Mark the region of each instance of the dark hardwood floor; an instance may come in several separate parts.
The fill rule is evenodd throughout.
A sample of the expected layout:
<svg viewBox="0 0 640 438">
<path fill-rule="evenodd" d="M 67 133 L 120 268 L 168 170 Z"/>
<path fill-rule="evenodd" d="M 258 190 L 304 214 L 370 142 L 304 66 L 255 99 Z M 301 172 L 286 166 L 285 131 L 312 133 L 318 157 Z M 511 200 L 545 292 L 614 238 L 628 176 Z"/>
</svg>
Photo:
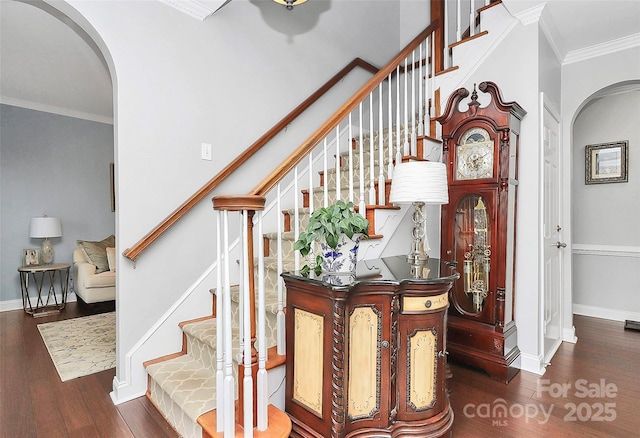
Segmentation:
<svg viewBox="0 0 640 438">
<path fill-rule="evenodd" d="M 450 382 L 450 398 L 455 415 L 453 434 L 455 438 L 559 437 L 628 438 L 640 436 L 640 331 L 624 330 L 624 323 L 580 316 L 574 316 L 574 323 L 578 340 L 576 344 L 562 343 L 543 376 L 521 371 L 508 385 L 492 381 L 482 372 L 451 364 L 453 376 Z M 507 409 L 495 409 L 500 406 Z"/>
<path fill-rule="evenodd" d="M 490 380 L 483 372 L 452 364 L 453 377 L 450 382 L 451 400 L 455 415 L 453 434 L 454 438 L 561 437 L 627 438 L 640 436 L 640 332 L 624 330 L 623 323 L 577 316 L 574 320 L 579 340 L 576 345 L 563 343 L 543 377 L 522 371 L 507 385 Z M 44 437 L 86 437 L 91 438 L 118 437 L 178 437 L 145 397 L 114 406 L 109 396 L 115 369 L 61 383 L 36 327 L 39 323 L 82 316 L 96 311 L 71 302 L 60 315 L 34 319 L 20 311 L 0 312 L 0 438 Z"/>
<path fill-rule="evenodd" d="M 65 382 L 61 382 L 37 328 L 37 324 L 89 315 L 110 309 L 106 307 L 89 308 L 77 303 L 69 303 L 60 315 L 36 318 L 27 315 L 21 310 L 0 313 L 0 438 L 18 438 L 37 437 L 48 438 L 81 437 L 94 438 L 147 437 L 151 438 L 178 437 L 176 433 L 145 397 L 114 406 L 109 395 L 116 369 L 105 371 Z"/>
</svg>

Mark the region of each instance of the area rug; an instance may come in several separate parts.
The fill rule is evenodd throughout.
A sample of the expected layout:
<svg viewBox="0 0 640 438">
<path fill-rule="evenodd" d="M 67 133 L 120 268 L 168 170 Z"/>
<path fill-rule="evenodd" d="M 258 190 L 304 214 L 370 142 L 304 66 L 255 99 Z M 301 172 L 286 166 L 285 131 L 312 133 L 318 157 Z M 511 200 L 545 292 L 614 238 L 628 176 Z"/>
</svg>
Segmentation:
<svg viewBox="0 0 640 438">
<path fill-rule="evenodd" d="M 115 312 L 110 312 L 90 316 L 40 324 L 37 326 L 62 382 L 110 369 L 115 367 L 115 351 L 116 347 L 115 336 L 116 329 L 115 322 Z"/>
</svg>

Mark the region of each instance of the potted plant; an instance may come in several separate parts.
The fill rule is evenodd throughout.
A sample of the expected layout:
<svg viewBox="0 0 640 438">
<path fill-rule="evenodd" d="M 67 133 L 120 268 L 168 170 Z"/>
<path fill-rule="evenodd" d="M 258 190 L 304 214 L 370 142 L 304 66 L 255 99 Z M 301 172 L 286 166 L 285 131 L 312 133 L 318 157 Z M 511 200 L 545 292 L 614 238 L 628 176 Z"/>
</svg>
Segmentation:
<svg viewBox="0 0 640 438">
<path fill-rule="evenodd" d="M 294 249 L 300 251 L 301 256 L 310 256 L 314 242 L 318 242 L 321 253 L 316 255 L 314 262 L 314 270 L 318 276 L 322 271 L 334 273 L 341 272 L 354 272 L 359 242 L 362 237 L 368 237 L 369 222 L 365 217 L 355 211 L 354 203 L 339 200 L 334 204 L 315 210 L 312 214 L 305 231 L 301 233 L 295 243 Z M 305 265 L 300 272 L 307 276 L 311 268 L 309 265 Z"/>
</svg>

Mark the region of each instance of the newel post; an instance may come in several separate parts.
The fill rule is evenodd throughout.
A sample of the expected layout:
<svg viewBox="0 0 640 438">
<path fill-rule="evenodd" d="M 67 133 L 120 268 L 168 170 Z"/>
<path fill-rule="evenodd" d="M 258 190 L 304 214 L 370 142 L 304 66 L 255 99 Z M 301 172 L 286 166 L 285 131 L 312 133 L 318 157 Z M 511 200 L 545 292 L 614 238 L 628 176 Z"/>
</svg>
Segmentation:
<svg viewBox="0 0 640 438">
<path fill-rule="evenodd" d="M 249 295 L 239 301 L 244 304 L 245 309 L 239 309 L 244 315 L 243 319 L 245 343 L 250 338 L 249 346 L 245 344 L 243 353 L 244 361 L 238 365 L 238 390 L 239 396 L 237 410 L 236 422 L 243 424 L 247 428 L 247 422 L 252 423 L 252 427 L 256 427 L 257 413 L 257 393 L 258 354 L 256 346 L 257 335 L 256 324 L 256 293 L 254 267 L 253 218 L 256 211 L 263 211 L 265 203 L 265 197 L 257 195 L 222 195 L 213 197 L 213 206 L 215 211 L 233 211 L 242 213 L 242 226 L 244 230 L 245 242 L 241 242 L 243 259 L 243 275 Z M 253 407 L 252 412 L 247 412 L 244 405 L 245 399 L 250 397 L 253 399 L 249 402 Z M 246 386 L 251 386 L 249 394 L 245 391 Z M 248 355 L 251 361 L 246 360 Z M 248 365 L 251 370 L 246 370 Z"/>
</svg>

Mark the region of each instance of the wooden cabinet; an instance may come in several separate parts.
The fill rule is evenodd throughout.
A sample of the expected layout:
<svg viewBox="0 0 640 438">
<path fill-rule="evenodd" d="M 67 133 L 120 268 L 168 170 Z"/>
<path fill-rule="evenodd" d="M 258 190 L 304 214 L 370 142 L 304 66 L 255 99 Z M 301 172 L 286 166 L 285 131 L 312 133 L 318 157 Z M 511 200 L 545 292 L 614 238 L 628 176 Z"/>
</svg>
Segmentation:
<svg viewBox="0 0 640 438">
<path fill-rule="evenodd" d="M 448 436 L 453 417 L 445 386 L 446 348 L 446 322 L 448 303 L 448 292 L 458 275 L 450 264 L 434 259 L 429 260 L 426 278 L 412 280 L 405 257 L 391 257 L 370 261 L 359 262 L 356 279 L 346 279 L 338 276 L 304 277 L 294 274 L 283 274 L 287 290 L 287 311 L 286 316 L 287 350 L 286 410 L 293 422 L 292 437 L 400 437 L 405 436 L 436 437 Z"/>
</svg>

